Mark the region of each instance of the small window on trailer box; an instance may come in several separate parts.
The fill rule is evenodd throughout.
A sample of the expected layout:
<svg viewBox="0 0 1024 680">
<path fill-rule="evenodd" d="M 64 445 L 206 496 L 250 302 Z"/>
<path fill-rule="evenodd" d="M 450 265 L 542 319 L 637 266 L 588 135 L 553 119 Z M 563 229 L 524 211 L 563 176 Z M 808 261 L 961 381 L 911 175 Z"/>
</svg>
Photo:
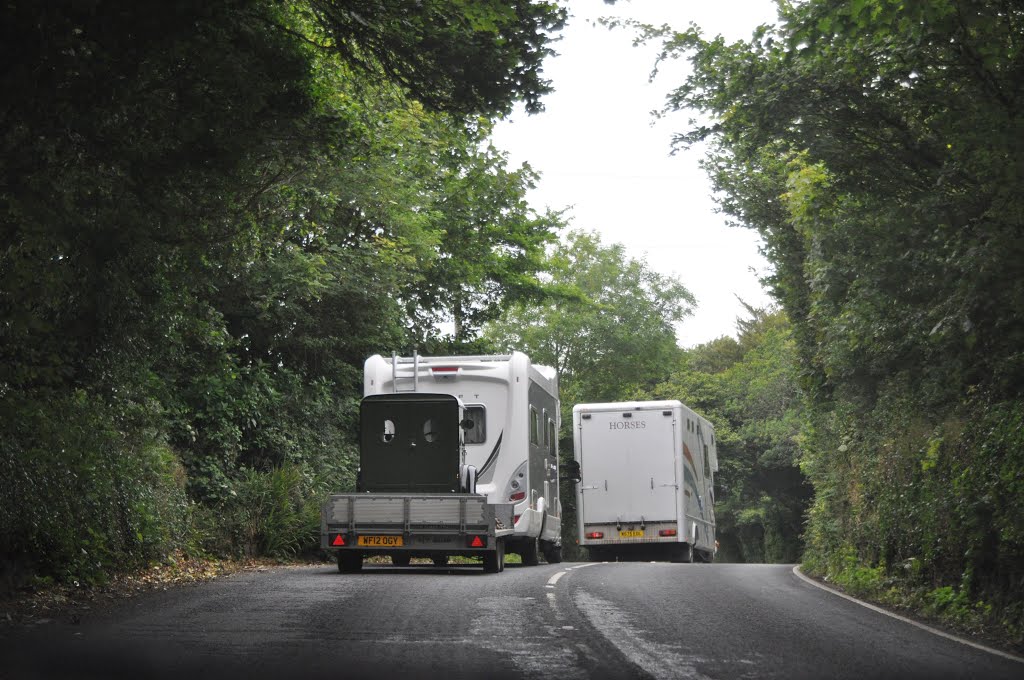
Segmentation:
<svg viewBox="0 0 1024 680">
<path fill-rule="evenodd" d="M 540 424 L 538 411 L 534 407 L 530 407 L 530 442 L 535 445 L 539 445 L 540 437 Z"/>
<path fill-rule="evenodd" d="M 556 427 L 554 419 L 549 418 L 547 421 L 547 438 L 549 456 L 557 456 L 557 436 Z"/>
</svg>

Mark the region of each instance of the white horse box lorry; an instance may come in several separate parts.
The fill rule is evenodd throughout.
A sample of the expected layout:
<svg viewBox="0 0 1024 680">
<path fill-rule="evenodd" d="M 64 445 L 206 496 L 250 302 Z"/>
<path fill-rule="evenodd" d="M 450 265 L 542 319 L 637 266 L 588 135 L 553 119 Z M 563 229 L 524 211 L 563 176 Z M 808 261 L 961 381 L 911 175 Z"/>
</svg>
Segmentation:
<svg viewBox="0 0 1024 680">
<path fill-rule="evenodd" d="M 594 560 L 637 559 L 669 559 L 677 562 L 712 561 L 716 551 L 713 484 L 713 475 L 718 469 L 715 435 L 710 422 L 677 400 L 580 404 L 573 407 L 574 456 L 582 472 L 582 480 L 577 486 L 578 540 Z"/>
</svg>

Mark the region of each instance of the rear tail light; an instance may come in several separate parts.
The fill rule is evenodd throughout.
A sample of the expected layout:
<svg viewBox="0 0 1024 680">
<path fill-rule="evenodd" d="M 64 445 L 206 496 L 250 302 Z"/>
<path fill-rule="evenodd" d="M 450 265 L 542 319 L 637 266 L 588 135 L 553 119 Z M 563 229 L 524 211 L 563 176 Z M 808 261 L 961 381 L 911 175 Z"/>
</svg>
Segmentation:
<svg viewBox="0 0 1024 680">
<path fill-rule="evenodd" d="M 520 501 L 526 498 L 526 491 L 521 491 L 513 493 L 509 496 L 510 501 Z"/>
<path fill-rule="evenodd" d="M 591 539 L 600 539 L 604 537 L 603 532 L 590 532 L 586 534 L 586 538 Z"/>
<path fill-rule="evenodd" d="M 519 518 L 520 520 L 521 515 L 514 515 L 513 520 L 513 525 L 518 524 Z"/>
<path fill-rule="evenodd" d="M 479 535 L 472 535 L 468 537 L 468 546 L 471 548 L 487 548 L 487 537 Z"/>
<path fill-rule="evenodd" d="M 346 544 L 343 534 L 338 534 L 331 539 L 330 544 L 332 547 L 336 547 L 345 546 Z"/>
<path fill-rule="evenodd" d="M 673 537 L 677 535 L 677 531 L 674 529 L 663 529 L 658 532 L 660 537 Z"/>
</svg>

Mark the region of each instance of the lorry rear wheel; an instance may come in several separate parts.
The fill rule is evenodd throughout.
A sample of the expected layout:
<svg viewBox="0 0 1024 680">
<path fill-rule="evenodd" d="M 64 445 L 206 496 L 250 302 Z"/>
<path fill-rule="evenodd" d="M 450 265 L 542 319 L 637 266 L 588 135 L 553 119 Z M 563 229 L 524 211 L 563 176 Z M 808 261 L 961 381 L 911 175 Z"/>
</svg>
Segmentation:
<svg viewBox="0 0 1024 680">
<path fill-rule="evenodd" d="M 394 566 L 405 567 L 409 566 L 411 559 L 409 555 L 405 554 L 395 554 L 391 556 L 391 561 Z"/>
<path fill-rule="evenodd" d="M 342 552 L 338 554 L 338 570 L 342 573 L 353 573 L 360 572 L 362 568 L 363 558 L 361 554 L 353 552 Z"/>
<path fill-rule="evenodd" d="M 523 566 L 536 566 L 539 564 L 538 545 L 537 539 L 526 539 L 520 552 Z"/>
<path fill-rule="evenodd" d="M 676 563 L 690 563 L 694 561 L 694 554 L 692 544 L 687 543 L 677 545 L 671 556 L 671 562 Z"/>
<path fill-rule="evenodd" d="M 443 567 L 448 565 L 449 561 L 449 557 L 446 555 L 442 555 L 438 556 L 435 556 L 431 558 L 434 565 L 438 567 Z"/>
</svg>

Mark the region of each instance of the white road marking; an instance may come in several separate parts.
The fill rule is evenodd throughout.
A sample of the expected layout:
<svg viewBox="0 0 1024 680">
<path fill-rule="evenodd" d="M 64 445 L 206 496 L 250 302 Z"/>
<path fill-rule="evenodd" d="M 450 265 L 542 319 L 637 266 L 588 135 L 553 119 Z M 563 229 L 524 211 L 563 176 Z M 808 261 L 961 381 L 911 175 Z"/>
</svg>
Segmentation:
<svg viewBox="0 0 1024 680">
<path fill-rule="evenodd" d="M 877 606 L 859 600 L 818 582 L 804 575 L 799 569 L 799 565 L 793 566 L 793 573 L 807 583 L 871 610 L 919 628 L 933 634 L 988 653 L 1024 664 L 1024 658 L 1016 655 L 999 650 L 953 635 L 891 612 Z"/>
<path fill-rule="evenodd" d="M 552 576 L 547 583 L 547 587 L 554 587 L 557 583 L 559 579 L 567 573 L 567 571 L 560 571 Z"/>
</svg>

